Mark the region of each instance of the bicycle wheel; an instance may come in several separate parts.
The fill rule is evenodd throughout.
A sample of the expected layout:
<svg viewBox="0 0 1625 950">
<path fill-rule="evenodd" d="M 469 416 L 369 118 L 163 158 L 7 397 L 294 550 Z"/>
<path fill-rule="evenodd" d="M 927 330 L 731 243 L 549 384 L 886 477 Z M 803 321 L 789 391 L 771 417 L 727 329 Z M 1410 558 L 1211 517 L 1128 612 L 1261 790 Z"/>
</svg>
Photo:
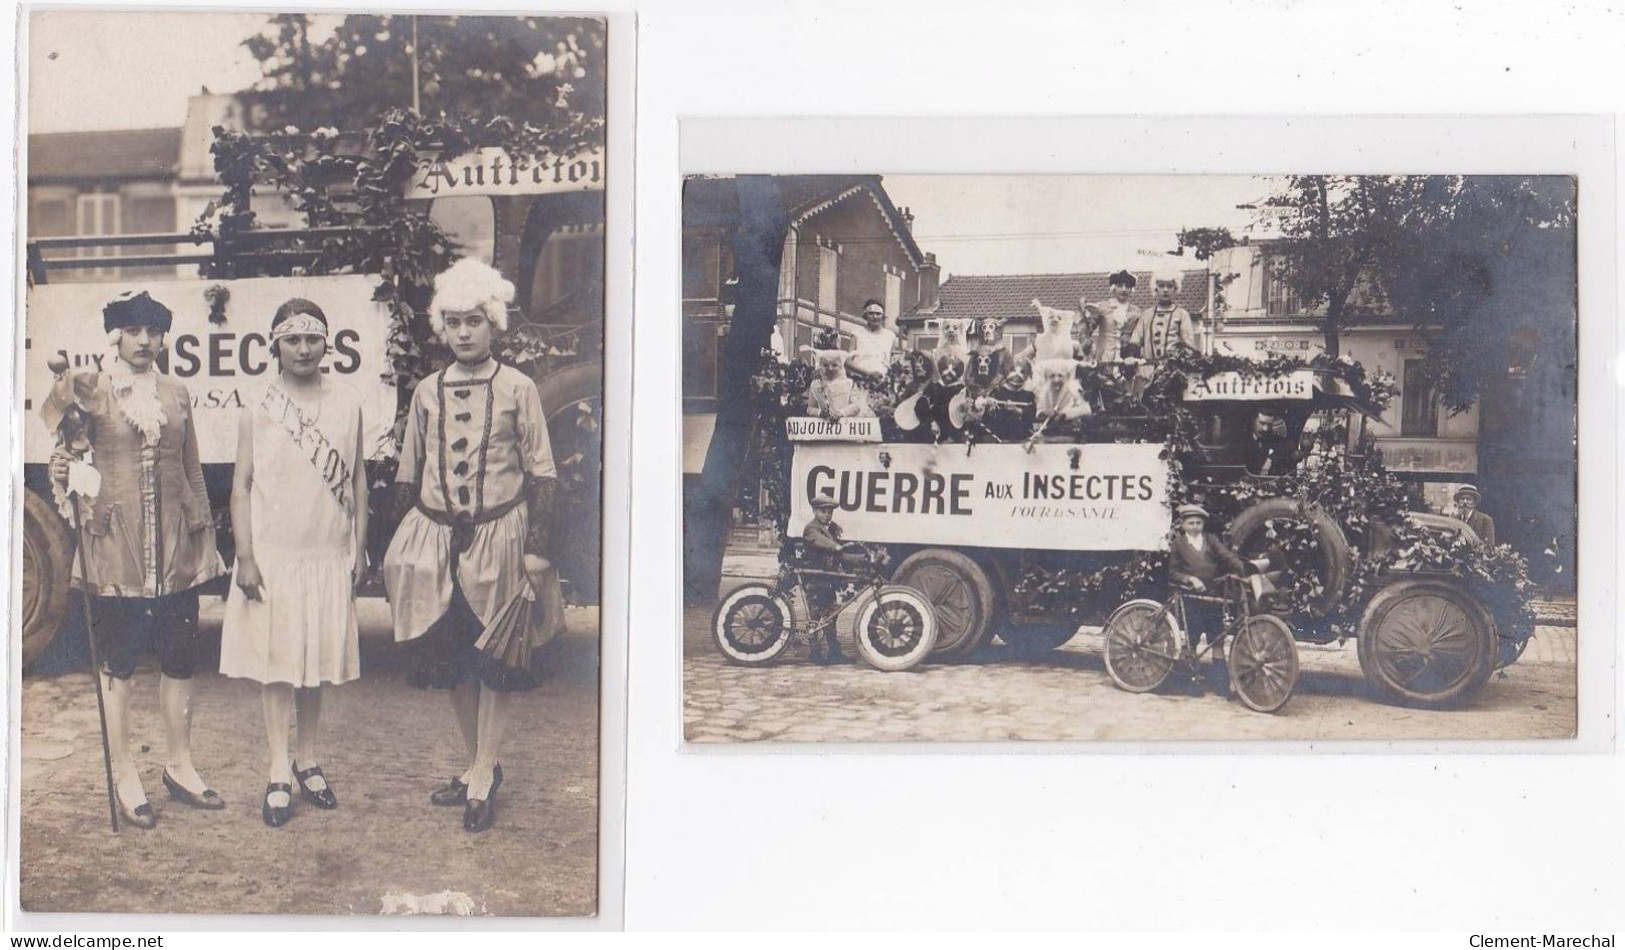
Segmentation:
<svg viewBox="0 0 1625 950">
<path fill-rule="evenodd" d="M 730 662 L 750 666 L 766 665 L 777 659 L 792 642 L 791 611 L 787 602 L 770 587 L 762 584 L 749 584 L 735 590 L 719 604 L 713 618 L 714 644 Z"/>
<path fill-rule="evenodd" d="M 1229 665 L 1232 692 L 1249 708 L 1261 712 L 1274 712 L 1283 706 L 1292 694 L 1299 671 L 1299 659 L 1294 638 L 1287 624 L 1274 615 L 1263 614 L 1249 617 L 1237 632 L 1230 650 Z"/>
<path fill-rule="evenodd" d="M 1163 684 L 1179 660 L 1181 636 L 1172 613 L 1156 601 L 1141 599 L 1127 602 L 1115 610 L 1107 620 L 1104 630 L 1104 662 L 1110 676 L 1119 687 L 1131 692 L 1148 692 Z"/>
<path fill-rule="evenodd" d="M 934 611 L 924 596 L 912 588 L 899 586 L 885 586 L 874 596 L 867 598 L 859 609 L 856 624 L 856 644 L 859 655 L 872 667 L 887 672 L 896 672 L 911 669 L 925 659 L 935 647 L 939 633 Z"/>
</svg>

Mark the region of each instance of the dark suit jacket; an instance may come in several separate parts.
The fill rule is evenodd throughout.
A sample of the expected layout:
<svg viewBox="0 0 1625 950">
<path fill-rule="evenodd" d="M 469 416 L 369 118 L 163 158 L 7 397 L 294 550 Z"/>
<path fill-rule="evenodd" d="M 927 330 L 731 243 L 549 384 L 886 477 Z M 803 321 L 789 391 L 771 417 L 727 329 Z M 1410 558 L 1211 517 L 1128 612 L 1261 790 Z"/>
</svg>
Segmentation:
<svg viewBox="0 0 1625 950">
<path fill-rule="evenodd" d="M 1475 510 L 1467 518 L 1463 519 L 1468 524 L 1486 545 L 1492 546 L 1496 545 L 1494 523 L 1492 518 L 1480 510 Z"/>
<path fill-rule="evenodd" d="M 803 540 L 809 553 L 814 551 L 835 554 L 840 552 L 844 543 L 841 537 L 842 532 L 838 524 L 831 521 L 827 526 L 817 521 L 816 517 L 804 527 Z"/>
<path fill-rule="evenodd" d="M 1193 578 L 1202 580 L 1205 586 L 1211 587 L 1218 578 L 1226 574 L 1243 575 L 1247 569 L 1242 559 L 1213 533 L 1204 533 L 1204 547 L 1199 551 L 1187 540 L 1182 531 L 1176 531 L 1170 542 L 1169 574 L 1172 581 L 1183 584 Z"/>
</svg>

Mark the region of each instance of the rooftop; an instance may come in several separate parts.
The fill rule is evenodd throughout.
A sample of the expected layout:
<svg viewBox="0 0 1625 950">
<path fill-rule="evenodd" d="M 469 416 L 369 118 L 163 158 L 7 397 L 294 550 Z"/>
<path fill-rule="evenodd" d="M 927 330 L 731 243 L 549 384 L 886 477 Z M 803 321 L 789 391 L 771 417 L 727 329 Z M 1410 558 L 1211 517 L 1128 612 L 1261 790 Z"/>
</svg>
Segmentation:
<svg viewBox="0 0 1625 950">
<path fill-rule="evenodd" d="M 32 134 L 28 138 L 28 180 L 32 182 L 95 179 L 162 179 L 176 176 L 180 157 L 182 129 L 168 128 Z"/>
<path fill-rule="evenodd" d="M 1080 297 L 1094 303 L 1109 297 L 1109 274 L 1105 272 L 1086 273 L 1011 275 L 954 275 L 940 285 L 940 306 L 929 312 L 914 312 L 903 317 L 903 322 L 933 319 L 1038 318 L 1031 302 L 1036 299 L 1047 306 L 1059 309 L 1078 310 Z M 1195 314 L 1206 309 L 1206 269 L 1183 270 L 1181 289 L 1176 298 L 1178 305 Z M 1138 282 L 1129 299 L 1131 304 L 1143 308 L 1152 306 L 1152 271 L 1133 271 Z"/>
</svg>

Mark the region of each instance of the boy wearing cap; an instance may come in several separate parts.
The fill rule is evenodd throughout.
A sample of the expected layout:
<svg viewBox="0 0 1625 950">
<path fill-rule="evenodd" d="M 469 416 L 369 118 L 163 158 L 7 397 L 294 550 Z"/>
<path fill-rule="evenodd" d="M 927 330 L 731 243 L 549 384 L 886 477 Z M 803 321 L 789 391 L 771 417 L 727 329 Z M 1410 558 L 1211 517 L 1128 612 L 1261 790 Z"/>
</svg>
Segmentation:
<svg viewBox="0 0 1625 950">
<path fill-rule="evenodd" d="M 142 645 L 152 643 L 160 657 L 159 703 L 167 738 L 163 782 L 171 797 L 184 804 L 209 810 L 225 808 L 223 801 L 196 772 L 190 750 L 191 699 L 198 660 L 198 586 L 226 572 L 217 548 L 187 387 L 154 369 L 173 319 L 170 310 L 144 291 L 122 294 L 104 307 L 103 318 L 111 349 L 100 370 L 86 369 L 63 374 L 40 409 L 41 417 L 52 431 L 71 413 L 83 417 L 92 460 L 101 482 L 93 495 L 81 499 L 79 537 L 87 573 L 73 580 L 92 600 L 105 696 L 110 754 L 120 810 L 129 824 L 148 829 L 157 823 L 130 750 L 131 681 Z M 67 486 L 70 454 L 61 448 L 51 459 L 50 474 L 60 489 Z"/>
<path fill-rule="evenodd" d="M 867 561 L 867 555 L 857 543 L 843 541 L 841 527 L 833 521 L 833 512 L 838 504 L 832 493 L 825 490 L 811 500 L 814 516 L 804 529 L 802 537 L 807 554 L 816 561 L 821 561 L 836 569 L 849 565 L 858 565 Z M 834 622 L 823 626 L 823 642 L 813 641 L 811 661 L 820 664 L 842 663 L 846 658 L 840 648 Z M 829 583 L 820 579 L 806 584 L 804 588 L 814 612 L 819 615 L 825 614 L 833 602 L 834 592 Z"/>
<path fill-rule="evenodd" d="M 1480 492 L 1473 485 L 1463 485 L 1455 491 L 1454 499 L 1460 512 L 1459 516 L 1478 536 L 1487 547 L 1494 547 L 1496 543 L 1494 522 L 1492 518 L 1478 508 L 1482 499 Z"/>
<path fill-rule="evenodd" d="M 1176 509 L 1177 529 L 1170 541 L 1169 560 L 1169 577 L 1172 582 L 1195 593 L 1217 594 L 1218 580 L 1227 574 L 1241 576 L 1246 572 L 1246 563 L 1216 535 L 1205 531 L 1208 514 L 1200 505 L 1184 504 Z M 1228 672 L 1223 650 L 1222 605 L 1187 599 L 1185 609 L 1191 649 L 1196 649 L 1205 632 L 1212 647 L 1207 683 L 1217 692 L 1228 695 Z M 1201 684 L 1193 681 L 1193 696 L 1202 694 Z"/>
</svg>

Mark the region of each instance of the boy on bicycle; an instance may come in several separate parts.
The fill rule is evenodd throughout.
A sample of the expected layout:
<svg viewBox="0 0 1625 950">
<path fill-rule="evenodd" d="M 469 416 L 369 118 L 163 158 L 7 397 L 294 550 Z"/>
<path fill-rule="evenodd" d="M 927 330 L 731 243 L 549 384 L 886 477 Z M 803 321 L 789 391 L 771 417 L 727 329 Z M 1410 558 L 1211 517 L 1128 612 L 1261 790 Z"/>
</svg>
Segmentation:
<svg viewBox="0 0 1625 950">
<path fill-rule="evenodd" d="M 804 549 L 810 561 L 826 569 L 838 571 L 868 563 L 868 552 L 860 543 L 843 541 L 841 527 L 833 521 L 833 512 L 838 505 L 833 493 L 825 490 L 811 500 L 814 516 L 803 531 Z M 833 607 L 837 586 L 831 578 L 807 579 L 804 586 L 808 604 L 815 616 L 824 617 Z M 840 648 L 835 624 L 833 619 L 822 628 L 823 641 L 813 640 L 811 662 L 822 665 L 844 662 L 846 658 Z"/>
<path fill-rule="evenodd" d="M 1205 531 L 1208 514 L 1199 504 L 1184 504 L 1176 509 L 1176 530 L 1170 542 L 1169 575 L 1171 582 L 1193 593 L 1214 596 L 1223 595 L 1217 582 L 1226 575 L 1240 576 L 1246 572 L 1247 564 L 1216 535 Z M 1223 650 L 1224 630 L 1222 604 L 1186 599 L 1185 612 L 1190 648 L 1194 654 L 1205 632 L 1211 647 L 1211 663 L 1207 672 L 1207 685 L 1215 691 L 1228 697 L 1229 676 Z M 1200 696 L 1204 691 L 1200 680 L 1192 678 L 1191 695 Z"/>
</svg>

